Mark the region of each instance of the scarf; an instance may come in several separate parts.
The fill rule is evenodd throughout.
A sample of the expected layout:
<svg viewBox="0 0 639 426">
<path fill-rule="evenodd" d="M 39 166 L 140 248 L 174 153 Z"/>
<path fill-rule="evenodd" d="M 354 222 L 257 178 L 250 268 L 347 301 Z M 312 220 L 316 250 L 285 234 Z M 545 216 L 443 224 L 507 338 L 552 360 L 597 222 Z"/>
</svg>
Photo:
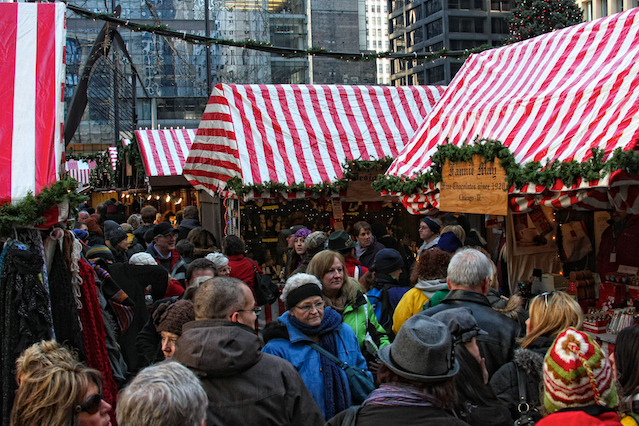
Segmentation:
<svg viewBox="0 0 639 426">
<path fill-rule="evenodd" d="M 321 354 L 320 353 L 321 371 L 324 383 L 325 417 L 329 419 L 350 406 L 350 402 L 345 395 L 350 395 L 350 390 L 346 381 L 341 372 L 341 368 L 335 363 Z M 337 342 L 336 337 L 342 322 L 342 317 L 334 310 L 327 306 L 324 311 L 324 315 L 320 324 L 316 326 L 310 326 L 291 316 L 289 318 L 292 325 L 308 336 L 319 336 L 319 345 L 337 357 Z"/>
<path fill-rule="evenodd" d="M 342 294 L 336 299 L 334 301 L 328 297 L 324 296 L 325 303 L 335 311 L 342 315 L 349 302 L 347 295 L 343 291 Z"/>
<path fill-rule="evenodd" d="M 362 405 L 405 406 L 412 406 L 425 407 L 434 406 L 434 400 L 430 397 L 422 390 L 407 384 L 385 383 L 372 392 Z"/>
</svg>

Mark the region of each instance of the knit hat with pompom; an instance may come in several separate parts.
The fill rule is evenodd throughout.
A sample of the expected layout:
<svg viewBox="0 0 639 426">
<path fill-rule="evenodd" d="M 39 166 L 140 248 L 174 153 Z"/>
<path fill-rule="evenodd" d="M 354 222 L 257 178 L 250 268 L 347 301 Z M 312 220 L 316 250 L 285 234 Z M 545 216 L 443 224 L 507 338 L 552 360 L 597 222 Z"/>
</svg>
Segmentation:
<svg viewBox="0 0 639 426">
<path fill-rule="evenodd" d="M 595 404 L 613 409 L 618 405 L 618 396 L 614 380 L 612 368 L 606 356 L 599 345 L 587 334 L 568 327 L 556 339 L 544 358 L 543 375 L 544 389 L 544 405 L 548 413 L 552 413 L 560 409 L 574 407 L 586 406 Z"/>
</svg>

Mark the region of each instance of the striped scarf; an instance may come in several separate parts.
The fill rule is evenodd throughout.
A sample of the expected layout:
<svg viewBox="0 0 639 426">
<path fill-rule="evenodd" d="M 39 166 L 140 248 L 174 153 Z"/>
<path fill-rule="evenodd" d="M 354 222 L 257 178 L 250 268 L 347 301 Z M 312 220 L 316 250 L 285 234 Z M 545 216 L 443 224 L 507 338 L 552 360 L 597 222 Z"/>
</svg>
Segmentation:
<svg viewBox="0 0 639 426">
<path fill-rule="evenodd" d="M 434 406 L 436 401 L 422 390 L 407 384 L 385 383 L 372 392 L 362 405 L 403 406 L 414 406 L 427 407 Z"/>
</svg>

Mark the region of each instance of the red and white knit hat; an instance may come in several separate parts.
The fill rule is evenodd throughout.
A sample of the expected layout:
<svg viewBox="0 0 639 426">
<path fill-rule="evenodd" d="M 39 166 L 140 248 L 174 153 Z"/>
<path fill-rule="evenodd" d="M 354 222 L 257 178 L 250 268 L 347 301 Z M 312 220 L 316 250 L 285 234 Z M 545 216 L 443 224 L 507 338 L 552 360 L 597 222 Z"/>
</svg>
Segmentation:
<svg viewBox="0 0 639 426">
<path fill-rule="evenodd" d="M 595 404 L 615 408 L 618 404 L 618 397 L 610 363 L 599 345 L 588 335 L 573 328 L 569 328 L 560 333 L 547 353 L 544 360 L 543 374 L 544 388 L 544 406 L 549 414 L 563 408 L 585 406 Z"/>
</svg>

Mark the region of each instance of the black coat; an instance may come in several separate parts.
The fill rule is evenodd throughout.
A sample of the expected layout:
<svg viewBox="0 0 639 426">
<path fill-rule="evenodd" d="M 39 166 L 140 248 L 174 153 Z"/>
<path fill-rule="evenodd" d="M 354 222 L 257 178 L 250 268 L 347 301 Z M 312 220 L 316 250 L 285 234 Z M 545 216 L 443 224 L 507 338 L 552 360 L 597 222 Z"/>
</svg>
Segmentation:
<svg viewBox="0 0 639 426">
<path fill-rule="evenodd" d="M 512 359 L 517 337 L 519 336 L 520 328 L 517 322 L 500 313 L 492 308 L 486 296 L 480 293 L 470 290 L 451 290 L 446 297 L 440 304 L 418 314 L 431 316 L 444 310 L 462 307 L 466 307 L 470 309 L 479 327 L 489 334 L 477 336 L 477 343 L 482 355 L 486 360 L 486 367 L 490 377 L 503 365 Z"/>
<path fill-rule="evenodd" d="M 365 405 L 358 411 L 356 425 L 416 425 L 461 426 L 468 425 L 467 423 L 457 418 L 440 408 L 434 407 L 423 407 L 392 405 Z M 347 410 L 345 410 L 328 421 L 324 426 L 340 426 L 346 414 Z"/>
<path fill-rule="evenodd" d="M 526 348 L 520 348 L 514 351 L 514 360 L 502 366 L 491 378 L 489 384 L 496 396 L 508 406 L 513 416 L 517 416 L 517 408 L 519 397 L 517 371 L 517 367 L 521 368 L 526 381 L 527 402 L 532 406 L 540 408 L 542 404 L 540 397 L 543 384 L 543 360 L 554 339 L 548 336 L 541 336 L 536 339 Z"/>
</svg>

